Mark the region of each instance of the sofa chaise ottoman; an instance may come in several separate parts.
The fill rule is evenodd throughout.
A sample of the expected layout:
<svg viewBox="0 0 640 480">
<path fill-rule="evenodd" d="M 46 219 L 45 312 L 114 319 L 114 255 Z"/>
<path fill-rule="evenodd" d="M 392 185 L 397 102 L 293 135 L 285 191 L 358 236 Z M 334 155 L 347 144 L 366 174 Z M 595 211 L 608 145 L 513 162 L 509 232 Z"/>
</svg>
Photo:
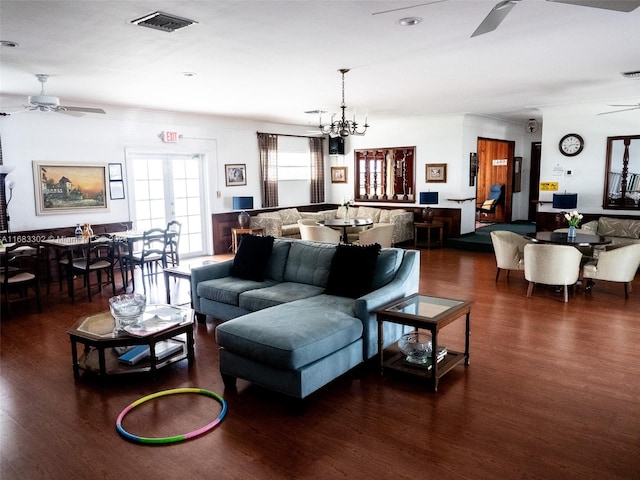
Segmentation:
<svg viewBox="0 0 640 480">
<path fill-rule="evenodd" d="M 362 257 L 363 250 L 372 248 L 328 244 L 291 239 L 275 239 L 262 279 L 243 279 L 231 275 L 234 260 L 192 269 L 192 298 L 197 317 L 208 315 L 225 321 L 216 327 L 215 335 L 220 349 L 220 371 L 226 386 L 234 386 L 237 377 L 301 400 L 341 375 L 377 354 L 377 322 L 373 310 L 393 300 L 417 292 L 419 280 L 419 251 L 394 248 L 377 249 L 373 263 L 362 264 L 360 273 L 355 270 L 353 256 Z M 385 347 L 397 340 L 406 329 L 400 325 L 384 323 Z M 361 272 L 361 279 L 354 281 Z"/>
</svg>

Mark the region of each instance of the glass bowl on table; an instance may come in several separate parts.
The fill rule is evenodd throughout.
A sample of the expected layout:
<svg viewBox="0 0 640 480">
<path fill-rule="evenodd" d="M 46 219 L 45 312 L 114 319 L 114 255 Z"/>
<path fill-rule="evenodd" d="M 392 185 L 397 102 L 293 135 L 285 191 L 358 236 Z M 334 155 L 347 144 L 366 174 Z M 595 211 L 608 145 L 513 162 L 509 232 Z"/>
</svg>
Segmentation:
<svg viewBox="0 0 640 480">
<path fill-rule="evenodd" d="M 432 341 L 431 334 L 426 332 L 418 332 L 414 331 L 403 335 L 398 342 L 398 347 L 405 356 L 405 361 L 412 364 L 419 365 L 423 365 L 428 363 L 432 352 Z"/>
<path fill-rule="evenodd" d="M 146 309 L 146 299 L 145 295 L 134 293 L 136 294 L 123 294 L 112 297 L 109 300 L 110 311 L 115 320 L 114 334 L 120 334 L 128 326 L 136 325 Z"/>
</svg>

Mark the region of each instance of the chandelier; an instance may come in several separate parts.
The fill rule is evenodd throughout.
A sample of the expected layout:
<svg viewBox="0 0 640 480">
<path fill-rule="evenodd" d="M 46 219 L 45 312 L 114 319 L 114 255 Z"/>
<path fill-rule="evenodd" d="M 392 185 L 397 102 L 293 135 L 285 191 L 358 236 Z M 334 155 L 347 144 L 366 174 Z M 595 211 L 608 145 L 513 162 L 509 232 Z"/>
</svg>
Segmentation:
<svg viewBox="0 0 640 480">
<path fill-rule="evenodd" d="M 327 134 L 331 137 L 335 137 L 339 136 L 344 138 L 350 135 L 356 135 L 360 136 L 364 135 L 369 126 L 367 123 L 367 119 L 365 116 L 365 122 L 361 129 L 358 129 L 359 125 L 356 121 L 354 113 L 353 120 L 346 120 L 345 113 L 346 108 L 345 99 L 344 76 L 350 69 L 340 69 L 339 71 L 342 75 L 342 101 L 340 107 L 342 110 L 341 120 L 334 120 L 335 114 L 332 115 L 331 122 L 329 125 L 323 125 L 321 115 L 319 128 L 322 134 Z"/>
</svg>

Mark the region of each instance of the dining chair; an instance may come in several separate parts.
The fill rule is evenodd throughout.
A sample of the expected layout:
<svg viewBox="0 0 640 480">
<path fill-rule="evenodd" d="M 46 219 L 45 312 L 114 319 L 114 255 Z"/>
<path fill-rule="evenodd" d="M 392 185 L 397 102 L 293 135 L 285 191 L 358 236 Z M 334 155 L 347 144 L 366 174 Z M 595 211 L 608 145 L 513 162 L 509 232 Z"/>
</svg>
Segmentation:
<svg viewBox="0 0 640 480">
<path fill-rule="evenodd" d="M 115 256 L 114 252 L 115 244 L 113 240 L 113 236 L 108 234 L 101 234 L 90 237 L 82 249 L 82 256 L 73 260 L 71 272 L 82 275 L 87 293 L 89 301 L 92 301 L 92 293 L 91 274 L 96 273 L 96 285 L 101 293 L 103 285 L 110 284 L 114 296 L 116 291 L 115 286 L 114 270 Z M 69 293 L 73 302 L 75 299 L 75 286 L 71 281 Z M 106 273 L 106 277 L 104 283 L 102 280 L 102 273 Z"/>
<path fill-rule="evenodd" d="M 538 244 L 532 243 L 524 246 L 524 266 L 525 278 L 529 283 L 526 297 L 531 297 L 535 283 L 559 286 L 563 286 L 564 296 L 564 303 L 568 302 L 568 288 L 576 283 L 579 277 L 582 253 L 572 246 L 547 244 Z"/>
<path fill-rule="evenodd" d="M 181 233 L 181 223 L 176 220 L 168 222 L 165 232 L 166 236 L 165 252 L 166 250 L 166 265 L 176 266 L 179 265 L 179 245 Z"/>
<path fill-rule="evenodd" d="M 392 247 L 392 243 L 394 228 L 394 224 L 380 224 L 359 233 L 358 238 L 353 244 L 363 245 L 378 244 L 383 248 L 388 248 Z"/>
<path fill-rule="evenodd" d="M 522 236 L 516 233 L 509 231 L 498 230 L 490 232 L 490 235 L 494 251 L 497 266 L 497 270 L 495 280 L 497 283 L 501 270 L 507 270 L 507 280 L 511 270 L 522 271 L 525 265 L 524 256 L 524 247 L 532 242 L 526 239 Z"/>
<path fill-rule="evenodd" d="M 30 287 L 34 291 L 38 312 L 42 312 L 40 289 L 40 272 L 43 256 L 46 249 L 38 243 L 24 242 L 17 242 L 14 244 L 6 246 L 0 256 L 0 281 L 3 302 L 6 306 L 7 318 L 11 317 L 11 304 L 17 302 L 29 303 L 28 291 Z"/>
<path fill-rule="evenodd" d="M 337 244 L 340 243 L 341 237 L 341 232 L 325 226 L 317 225 L 311 225 L 299 224 L 301 239 L 306 240 Z"/>
<path fill-rule="evenodd" d="M 629 294 L 632 288 L 632 283 L 640 266 L 640 244 L 633 244 L 609 250 L 600 252 L 597 259 L 586 263 L 583 268 L 583 278 L 588 279 L 585 289 L 586 292 L 591 292 L 595 280 L 600 280 L 623 283 L 625 298 L 629 298 Z"/>
<path fill-rule="evenodd" d="M 143 232 L 142 243 L 142 250 L 135 252 L 129 257 L 132 259 L 134 266 L 139 266 L 141 270 L 144 291 L 146 292 L 146 284 L 143 278 L 147 277 L 150 280 L 164 269 L 167 265 L 166 242 L 166 230 L 161 228 L 151 228 Z"/>
</svg>

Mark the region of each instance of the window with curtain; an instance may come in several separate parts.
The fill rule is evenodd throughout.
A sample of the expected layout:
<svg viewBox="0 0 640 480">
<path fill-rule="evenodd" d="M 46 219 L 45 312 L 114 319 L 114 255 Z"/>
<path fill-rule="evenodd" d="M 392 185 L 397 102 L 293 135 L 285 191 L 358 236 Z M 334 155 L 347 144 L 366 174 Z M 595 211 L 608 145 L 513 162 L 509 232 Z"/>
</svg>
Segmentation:
<svg viewBox="0 0 640 480">
<path fill-rule="evenodd" d="M 261 176 L 262 208 L 280 206 L 280 200 L 285 204 L 293 205 L 309 203 L 324 203 L 324 154 L 322 138 L 258 133 Z M 279 193 L 279 186 L 287 193 L 285 197 L 281 199 Z"/>
</svg>

